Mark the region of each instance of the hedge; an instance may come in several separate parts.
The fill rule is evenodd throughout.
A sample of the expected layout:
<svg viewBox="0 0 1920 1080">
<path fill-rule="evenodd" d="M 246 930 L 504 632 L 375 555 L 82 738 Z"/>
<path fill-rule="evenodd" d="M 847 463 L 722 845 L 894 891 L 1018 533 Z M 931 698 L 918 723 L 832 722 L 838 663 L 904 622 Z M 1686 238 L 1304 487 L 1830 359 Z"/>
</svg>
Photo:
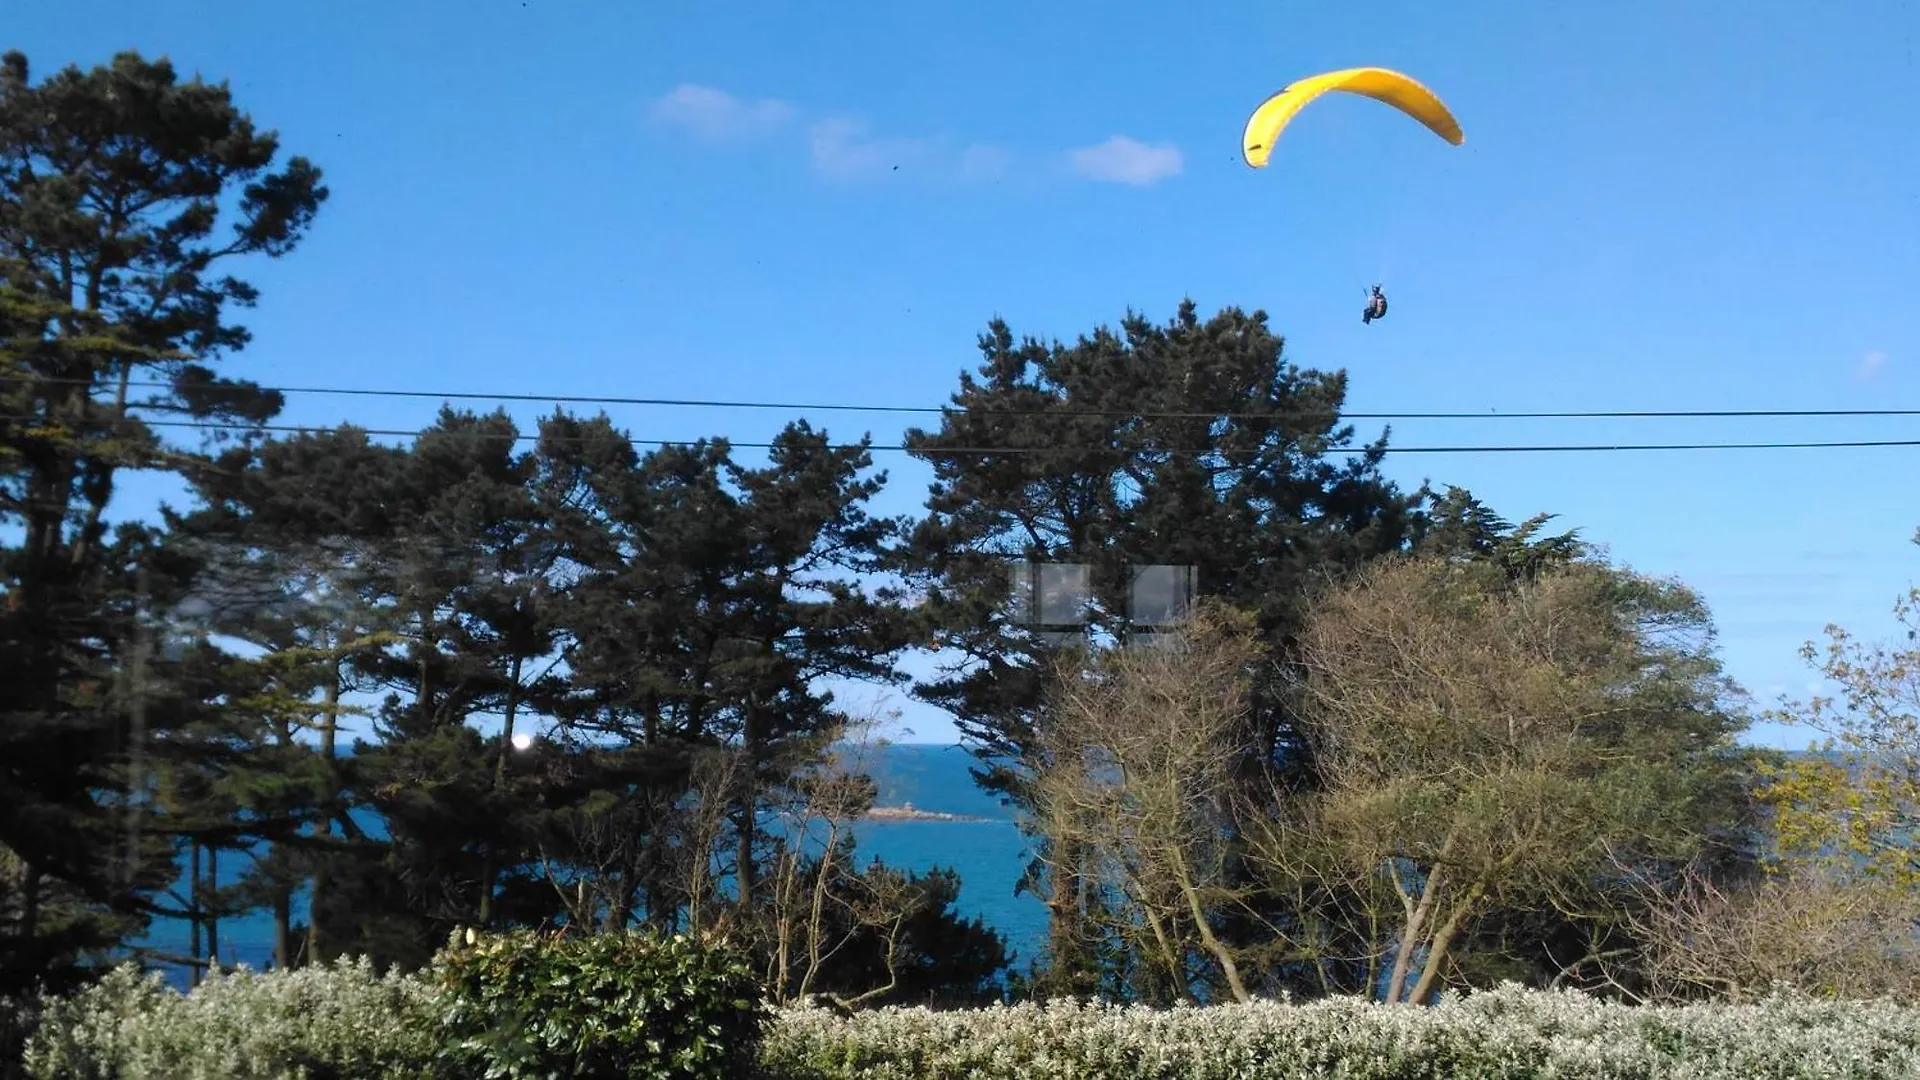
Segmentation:
<svg viewBox="0 0 1920 1080">
<path fill-rule="evenodd" d="M 1782 993 L 1757 1004 L 1637 1007 L 1509 986 L 1432 1007 L 1385 1006 L 1349 999 L 1169 1009 L 1062 1003 L 948 1011 L 893 1007 L 843 1016 L 818 1007 L 779 1010 L 758 1040 L 760 1006 L 737 1007 L 738 969 L 728 956 L 702 958 L 680 943 L 609 943 L 568 958 L 531 939 L 511 939 L 420 976 L 379 976 L 362 961 L 283 973 L 219 975 L 186 996 L 128 967 L 73 998 L 52 1002 L 27 1051 L 28 1074 L 38 1080 L 312 1080 L 413 1077 L 534 1075 L 720 1076 L 785 1080 L 1283 1080 L 1308 1077 L 1347 1080 L 1572 1080 L 1870 1080 L 1920 1077 L 1920 1004 L 1825 1001 Z M 531 977 L 550 1004 L 529 1022 L 480 1023 L 484 1002 L 503 1003 Z M 648 972 L 593 974 L 587 994 L 569 1004 L 570 965 L 592 972 L 618 956 L 640 957 Z M 675 1047 L 719 1045 L 753 1055 L 753 1064 L 701 1051 L 675 1056 Z M 653 988 L 707 979 L 712 993 L 661 995 Z M 503 970 L 495 990 L 442 989 Z M 576 1022 L 592 1011 L 609 1017 L 600 1025 Z M 483 1027 L 505 1038 L 468 1041 Z"/>
<path fill-rule="evenodd" d="M 1061 1003 L 952 1011 L 892 1008 L 842 1018 L 821 1009 L 785 1010 L 761 1048 L 763 1069 L 781 1080 L 1290 1080 L 1336 1077 L 1345 1080 L 1482 1080 L 1690 1078 L 1694 1080 L 1858 1080 L 1920 1077 L 1920 1008 L 1889 1003 L 1833 1002 L 1783 995 L 1749 1006 L 1642 1007 L 1606 1003 L 1571 992 L 1532 991 L 1511 985 L 1434 1007 L 1385 1006 L 1351 998 L 1168 1009 Z"/>
</svg>

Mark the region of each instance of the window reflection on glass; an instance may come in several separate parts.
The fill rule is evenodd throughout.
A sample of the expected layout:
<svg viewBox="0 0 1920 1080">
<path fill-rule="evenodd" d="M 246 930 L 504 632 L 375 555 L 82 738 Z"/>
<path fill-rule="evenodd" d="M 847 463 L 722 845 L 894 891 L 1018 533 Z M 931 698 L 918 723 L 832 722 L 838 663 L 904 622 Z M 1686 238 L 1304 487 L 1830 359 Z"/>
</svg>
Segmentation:
<svg viewBox="0 0 1920 1080">
<path fill-rule="evenodd" d="M 1169 565 L 1150 565 L 1137 568 L 1132 581 L 1129 613 L 1130 621 L 1140 626 L 1165 627 L 1175 624 L 1186 614 L 1195 590 L 1196 569 L 1191 566 Z"/>
<path fill-rule="evenodd" d="M 1038 622 L 1044 625 L 1069 625 L 1081 623 L 1085 617 L 1090 591 L 1089 568 L 1083 564 L 1043 564 L 1040 568 L 1038 587 Z"/>
</svg>

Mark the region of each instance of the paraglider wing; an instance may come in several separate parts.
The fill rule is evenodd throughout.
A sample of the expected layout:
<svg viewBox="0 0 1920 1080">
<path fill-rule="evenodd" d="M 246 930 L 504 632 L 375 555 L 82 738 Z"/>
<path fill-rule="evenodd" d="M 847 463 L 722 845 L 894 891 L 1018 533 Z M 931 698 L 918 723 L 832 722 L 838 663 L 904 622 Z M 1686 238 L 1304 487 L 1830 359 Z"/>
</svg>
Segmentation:
<svg viewBox="0 0 1920 1080">
<path fill-rule="evenodd" d="M 1291 84 L 1264 101 L 1249 118 L 1243 136 L 1243 152 L 1246 162 L 1254 168 L 1264 167 L 1281 132 L 1304 107 L 1325 93 L 1339 91 L 1359 94 L 1388 104 L 1415 118 L 1441 138 L 1456 146 L 1464 143 L 1464 132 L 1444 103 L 1422 84 L 1403 74 L 1383 68 L 1365 67 L 1322 73 Z"/>
</svg>

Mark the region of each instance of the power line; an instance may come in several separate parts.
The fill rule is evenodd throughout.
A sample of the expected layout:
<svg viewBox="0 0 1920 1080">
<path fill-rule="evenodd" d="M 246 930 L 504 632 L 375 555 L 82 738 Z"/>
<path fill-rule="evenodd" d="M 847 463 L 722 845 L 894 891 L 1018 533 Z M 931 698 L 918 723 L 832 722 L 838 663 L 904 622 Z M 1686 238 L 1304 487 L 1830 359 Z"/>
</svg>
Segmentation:
<svg viewBox="0 0 1920 1080">
<path fill-rule="evenodd" d="M 280 386 L 259 389 L 284 395 L 334 396 L 688 408 L 942 415 L 956 413 L 1030 417 L 1099 416 L 1137 416 L 1147 419 L 1282 419 L 1291 416 L 1329 416 L 1343 420 L 1633 419 L 1881 417 L 1920 417 L 1920 409 L 1762 409 L 1514 411 L 1353 412 L 1336 410 L 1288 412 L 1195 412 L 1057 408 L 1037 409 L 963 409 L 957 405 L 929 406 L 879 405 L 547 394 L 405 390 L 369 388 Z M 0 383 L 24 383 L 97 386 L 92 379 L 0 375 Z M 172 389 L 174 384 L 160 381 L 129 381 L 129 388 Z"/>
<path fill-rule="evenodd" d="M 1890 440 L 1659 443 L 1499 445 L 1446 445 L 1387 447 L 1385 454 L 1507 453 L 1561 453 L 1659 451 L 1758 450 L 1920 447 L 1920 439 Z M 916 448 L 901 444 L 871 444 L 863 447 L 869 451 L 918 452 L 931 457 L 1006 454 L 1089 454 L 1121 451 L 1121 447 L 1076 445 L 1013 447 L 936 446 Z M 226 424 L 201 421 L 147 421 L 142 421 L 151 427 L 214 431 L 257 432 L 300 434 L 331 430 L 320 426 Z M 1231 452 L 1217 447 L 1187 449 L 1140 447 L 1128 452 L 1186 455 Z M 433 432 L 420 430 L 356 428 L 367 436 L 417 438 Z M 629 437 L 624 441 L 637 446 L 686 446 L 696 440 L 670 440 Z M 726 439 L 727 446 L 739 449 L 772 449 L 776 442 L 745 442 Z M 1366 453 L 1367 446 L 1328 448 L 1312 456 Z M 38 417 L 0 416 L 0 423 L 33 423 Z M 514 442 L 538 441 L 541 435 L 524 433 L 514 436 Z M 835 444 L 834 449 L 860 449 L 860 444 Z M 587 436 L 561 439 L 565 441 L 586 441 Z"/>
</svg>

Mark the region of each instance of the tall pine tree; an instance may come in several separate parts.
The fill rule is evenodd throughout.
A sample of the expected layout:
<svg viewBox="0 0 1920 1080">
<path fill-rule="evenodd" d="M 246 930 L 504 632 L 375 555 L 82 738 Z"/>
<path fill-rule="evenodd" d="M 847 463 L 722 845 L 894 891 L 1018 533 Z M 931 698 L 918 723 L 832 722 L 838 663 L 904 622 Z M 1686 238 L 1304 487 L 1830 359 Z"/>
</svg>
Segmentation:
<svg viewBox="0 0 1920 1080">
<path fill-rule="evenodd" d="M 111 937 L 76 929 L 73 915 L 54 913 L 50 901 L 138 916 L 152 890 L 113 856 L 136 778 L 138 746 L 166 732 L 141 728 L 133 694 L 103 694 L 129 656 L 143 606 L 128 587 L 138 576 L 119 573 L 105 515 L 123 470 L 173 468 L 177 461 L 143 415 L 260 422 L 279 410 L 278 396 L 216 375 L 209 362 L 245 347 L 249 333 L 230 319 L 230 308 L 252 304 L 257 290 L 224 269 L 237 258 L 284 255 L 295 247 L 327 194 L 314 165 L 298 156 L 273 169 L 279 141 L 236 106 L 226 85 L 179 79 L 171 64 L 126 52 L 91 70 L 69 67 L 34 85 L 25 55 L 11 51 L 0 62 L 0 519 L 22 538 L 0 550 L 0 686 L 0 848 L 9 854 L 6 909 L 0 915 L 0 972 L 23 973 Z M 70 931 L 50 950 L 42 939 L 56 924 Z"/>
</svg>

